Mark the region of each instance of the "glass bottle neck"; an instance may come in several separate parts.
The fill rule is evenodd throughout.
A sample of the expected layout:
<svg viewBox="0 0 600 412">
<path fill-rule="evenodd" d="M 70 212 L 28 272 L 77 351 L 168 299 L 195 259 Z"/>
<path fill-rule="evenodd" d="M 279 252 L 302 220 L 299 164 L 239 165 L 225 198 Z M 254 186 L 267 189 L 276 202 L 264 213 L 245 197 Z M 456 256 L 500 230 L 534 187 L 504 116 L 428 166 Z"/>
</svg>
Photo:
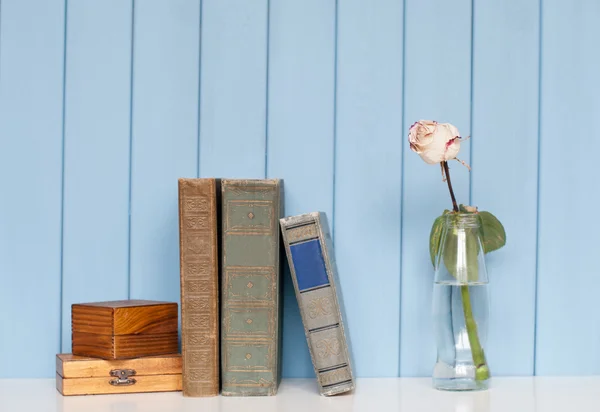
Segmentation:
<svg viewBox="0 0 600 412">
<path fill-rule="evenodd" d="M 446 215 L 445 226 L 446 228 L 467 229 L 479 229 L 481 226 L 481 221 L 479 215 L 474 213 L 450 213 Z"/>
</svg>

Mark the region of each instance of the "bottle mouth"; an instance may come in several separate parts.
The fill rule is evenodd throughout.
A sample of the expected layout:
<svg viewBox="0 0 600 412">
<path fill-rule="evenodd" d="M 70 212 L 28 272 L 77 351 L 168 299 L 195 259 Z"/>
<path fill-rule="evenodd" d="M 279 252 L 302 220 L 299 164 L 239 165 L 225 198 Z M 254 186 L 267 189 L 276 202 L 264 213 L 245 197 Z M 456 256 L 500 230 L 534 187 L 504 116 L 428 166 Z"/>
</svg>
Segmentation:
<svg viewBox="0 0 600 412">
<path fill-rule="evenodd" d="M 475 213 L 449 213 L 445 215 L 446 217 L 445 223 L 446 227 L 463 228 L 478 228 L 481 226 L 481 222 L 479 214 Z"/>
</svg>

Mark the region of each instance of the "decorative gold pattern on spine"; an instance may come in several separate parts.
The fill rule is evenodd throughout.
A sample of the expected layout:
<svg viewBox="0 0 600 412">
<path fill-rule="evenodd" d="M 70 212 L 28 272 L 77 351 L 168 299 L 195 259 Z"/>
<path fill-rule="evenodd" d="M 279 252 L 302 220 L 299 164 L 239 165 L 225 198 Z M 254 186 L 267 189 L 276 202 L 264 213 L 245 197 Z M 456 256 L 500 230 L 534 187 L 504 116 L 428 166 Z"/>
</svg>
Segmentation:
<svg viewBox="0 0 600 412">
<path fill-rule="evenodd" d="M 318 374 L 321 385 L 325 386 L 347 381 L 352 379 L 352 377 L 348 367 L 344 367 L 342 368 L 333 370 L 325 372 Z"/>
<path fill-rule="evenodd" d="M 338 356 L 341 352 L 341 348 L 339 340 L 336 338 L 332 338 L 328 339 L 323 339 L 315 343 L 315 347 L 317 348 L 317 356 L 322 359 L 327 358 L 331 356 Z"/>
<path fill-rule="evenodd" d="M 294 243 L 310 239 L 313 239 L 318 237 L 317 229 L 315 224 L 309 224 L 287 230 L 286 235 L 289 243 Z"/>
<path fill-rule="evenodd" d="M 327 316 L 332 314 L 333 306 L 331 300 L 327 297 L 316 297 L 309 302 L 308 307 L 308 314 L 311 319 L 314 319 L 321 316 Z"/>
<path fill-rule="evenodd" d="M 222 395 L 245 396 L 275 395 L 279 380 L 278 354 L 280 343 L 279 315 L 279 275 L 280 269 L 279 248 L 280 184 L 279 180 L 234 180 L 224 179 L 222 183 L 222 304 L 221 317 Z"/>
<path fill-rule="evenodd" d="M 183 396 L 201 397 L 216 396 L 219 392 L 219 341 L 218 300 L 217 191 L 215 179 L 179 179 L 180 260 L 183 376 Z"/>
</svg>

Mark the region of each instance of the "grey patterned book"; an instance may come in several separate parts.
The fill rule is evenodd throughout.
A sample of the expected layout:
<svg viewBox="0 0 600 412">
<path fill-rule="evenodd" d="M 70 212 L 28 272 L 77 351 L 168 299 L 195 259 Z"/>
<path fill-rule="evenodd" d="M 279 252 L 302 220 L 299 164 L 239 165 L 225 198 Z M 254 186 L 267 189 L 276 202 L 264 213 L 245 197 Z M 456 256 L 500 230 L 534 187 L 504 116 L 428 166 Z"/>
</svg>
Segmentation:
<svg viewBox="0 0 600 412">
<path fill-rule="evenodd" d="M 343 304 L 340 291 L 336 287 L 338 282 L 331 238 L 325 213 L 314 212 L 306 214 L 280 219 L 285 248 L 296 295 L 298 301 L 310 353 L 321 394 L 327 396 L 343 393 L 354 389 L 355 383 L 351 364 L 349 344 L 343 321 Z"/>
<path fill-rule="evenodd" d="M 281 216 L 281 182 L 277 180 L 241 180 L 223 179 L 222 184 L 222 281 L 221 285 L 222 299 L 221 358 L 222 394 L 230 396 L 256 396 L 276 394 L 280 376 L 280 342 L 281 338 L 280 317 L 280 240 L 278 220 Z"/>
</svg>

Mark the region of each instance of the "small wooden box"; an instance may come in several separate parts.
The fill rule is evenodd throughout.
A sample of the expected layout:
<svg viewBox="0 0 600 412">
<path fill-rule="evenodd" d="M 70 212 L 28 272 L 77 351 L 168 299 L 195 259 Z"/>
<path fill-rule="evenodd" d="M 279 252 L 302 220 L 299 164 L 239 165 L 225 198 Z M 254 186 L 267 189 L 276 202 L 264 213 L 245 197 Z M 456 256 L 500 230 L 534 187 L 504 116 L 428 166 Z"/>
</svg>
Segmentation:
<svg viewBox="0 0 600 412">
<path fill-rule="evenodd" d="M 77 395 L 109 394 L 179 391 L 182 389 L 182 363 L 181 354 L 123 360 L 106 360 L 94 358 L 81 357 L 70 354 L 58 354 L 56 361 L 56 388 L 64 396 Z"/>
<path fill-rule="evenodd" d="M 176 303 L 136 300 L 117 301 L 79 304 L 72 305 L 72 354 L 80 356 L 85 356 L 106 359 L 125 359 L 178 353 L 178 308 Z"/>
</svg>

